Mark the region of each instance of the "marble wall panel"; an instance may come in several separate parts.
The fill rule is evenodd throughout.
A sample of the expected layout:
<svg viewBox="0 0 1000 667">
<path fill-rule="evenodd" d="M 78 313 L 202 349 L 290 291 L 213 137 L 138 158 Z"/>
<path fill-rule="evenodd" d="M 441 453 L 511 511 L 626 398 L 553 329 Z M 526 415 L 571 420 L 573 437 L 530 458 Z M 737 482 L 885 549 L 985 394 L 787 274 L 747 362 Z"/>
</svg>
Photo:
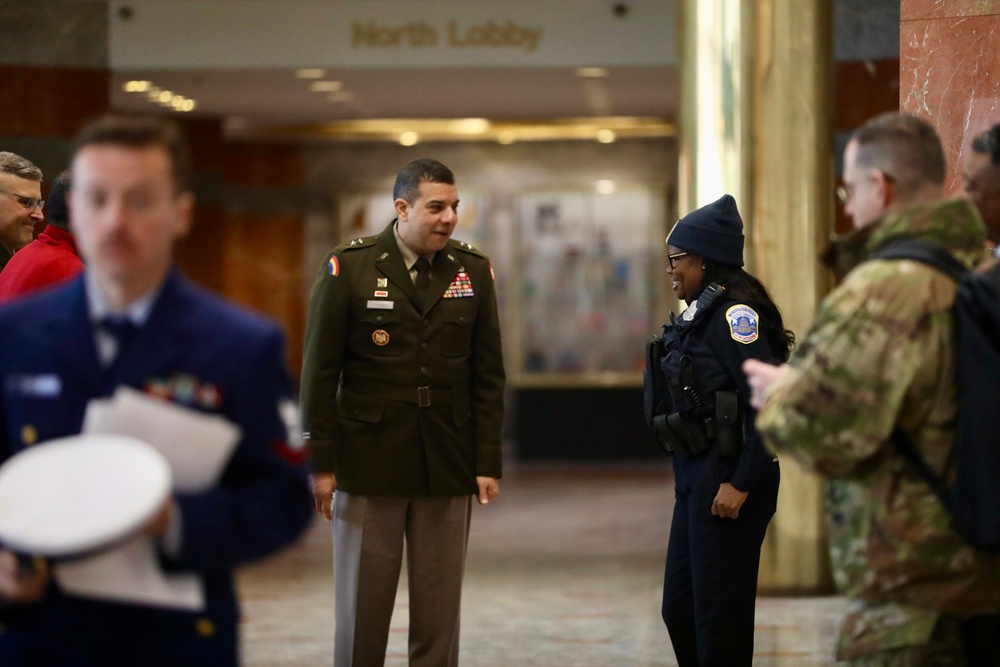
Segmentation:
<svg viewBox="0 0 1000 667">
<path fill-rule="evenodd" d="M 75 68 L 0 65 L 0 110 L 0 136 L 73 137 L 84 121 L 108 110 L 110 101 L 110 75 L 107 70 Z"/>
<path fill-rule="evenodd" d="M 835 62 L 834 67 L 834 94 L 833 129 L 837 132 L 851 132 L 871 118 L 884 112 L 898 110 L 899 102 L 900 76 L 900 64 L 898 58 L 891 59 Z"/>
<path fill-rule="evenodd" d="M 108 28 L 106 0 L 0 0 L 0 29 L 4 37 L 0 40 L 0 63 L 18 65 L 47 66 L 102 69 L 108 66 Z"/>
<path fill-rule="evenodd" d="M 936 126 L 944 145 L 948 167 L 946 192 L 956 194 L 962 190 L 961 160 L 974 135 L 1000 121 L 1000 34 L 1000 12 L 985 15 L 904 20 L 901 25 L 900 58 L 900 110 L 924 117 Z M 916 9 L 933 3 L 903 1 L 904 16 L 917 15 Z M 1000 2 L 986 3 L 965 3 L 1000 6 Z"/>
<path fill-rule="evenodd" d="M 1000 14 L 1000 0 L 903 0 L 900 4 L 902 21 L 978 16 L 993 14 Z"/>
</svg>

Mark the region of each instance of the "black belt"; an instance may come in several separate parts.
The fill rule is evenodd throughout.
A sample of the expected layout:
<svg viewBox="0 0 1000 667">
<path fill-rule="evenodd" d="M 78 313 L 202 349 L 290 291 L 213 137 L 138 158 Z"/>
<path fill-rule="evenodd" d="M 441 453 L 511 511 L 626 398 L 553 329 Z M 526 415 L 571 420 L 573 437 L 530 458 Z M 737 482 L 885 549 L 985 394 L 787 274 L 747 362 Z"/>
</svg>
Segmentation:
<svg viewBox="0 0 1000 667">
<path fill-rule="evenodd" d="M 421 407 L 426 407 L 451 404 L 457 392 L 450 388 L 428 387 L 430 386 L 410 387 L 353 379 L 343 384 L 345 389 L 364 395 L 373 396 L 390 400 L 415 404 Z"/>
</svg>

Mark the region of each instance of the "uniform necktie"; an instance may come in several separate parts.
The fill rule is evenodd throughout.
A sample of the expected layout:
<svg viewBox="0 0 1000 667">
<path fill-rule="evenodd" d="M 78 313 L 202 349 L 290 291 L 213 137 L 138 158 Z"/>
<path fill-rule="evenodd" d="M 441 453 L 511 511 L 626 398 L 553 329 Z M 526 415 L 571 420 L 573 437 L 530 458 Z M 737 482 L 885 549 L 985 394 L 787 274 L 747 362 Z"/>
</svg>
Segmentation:
<svg viewBox="0 0 1000 667">
<path fill-rule="evenodd" d="M 430 289 L 430 283 L 431 263 L 424 257 L 419 257 L 414 266 L 415 266 L 417 273 L 415 282 L 415 286 L 419 304 L 422 306 L 426 303 L 428 294 Z"/>
<path fill-rule="evenodd" d="M 108 334 L 115 340 L 116 348 L 114 358 L 117 358 L 133 339 L 138 330 L 138 328 L 132 320 L 126 317 L 122 317 L 108 316 L 100 320 L 99 324 L 100 328 Z"/>
</svg>

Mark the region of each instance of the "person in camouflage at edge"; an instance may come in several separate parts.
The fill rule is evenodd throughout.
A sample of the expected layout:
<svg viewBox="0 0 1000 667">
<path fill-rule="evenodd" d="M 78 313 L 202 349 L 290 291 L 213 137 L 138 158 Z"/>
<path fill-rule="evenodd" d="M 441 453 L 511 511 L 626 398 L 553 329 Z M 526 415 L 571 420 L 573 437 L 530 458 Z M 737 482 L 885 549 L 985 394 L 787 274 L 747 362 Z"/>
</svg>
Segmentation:
<svg viewBox="0 0 1000 667">
<path fill-rule="evenodd" d="M 957 388 L 953 381 L 955 362 L 951 309 L 957 283 L 930 267 L 911 260 L 866 260 L 892 239 L 915 236 L 946 248 L 969 267 L 983 259 L 984 225 L 968 200 L 938 200 L 945 175 L 943 151 L 934 129 L 916 117 L 888 113 L 868 122 L 849 140 L 844 157 L 845 208 L 857 230 L 834 242 L 823 258 L 845 279 L 822 303 L 812 327 L 787 364 L 777 367 L 750 361 L 743 364 L 753 393 L 752 403 L 760 408 L 756 424 L 765 444 L 830 477 L 828 507 L 831 557 L 837 584 L 852 602 L 843 626 L 836 656 L 856 667 L 907 667 L 998 664 L 1000 657 L 1000 558 L 975 551 L 949 528 L 950 518 L 927 484 L 910 469 L 889 438 L 898 424 L 937 473 L 943 472 L 954 444 Z"/>
</svg>

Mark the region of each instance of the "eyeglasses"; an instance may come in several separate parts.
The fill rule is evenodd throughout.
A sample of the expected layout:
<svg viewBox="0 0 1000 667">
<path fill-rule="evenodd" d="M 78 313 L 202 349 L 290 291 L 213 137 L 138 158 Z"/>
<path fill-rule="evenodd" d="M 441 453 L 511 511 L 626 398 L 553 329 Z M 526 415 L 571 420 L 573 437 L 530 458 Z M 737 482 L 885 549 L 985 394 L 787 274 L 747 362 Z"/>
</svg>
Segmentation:
<svg viewBox="0 0 1000 667">
<path fill-rule="evenodd" d="M 842 185 L 835 188 L 835 193 L 836 197 L 841 204 L 845 206 L 849 202 L 853 195 L 853 186 Z"/>
<path fill-rule="evenodd" d="M 16 199 L 19 204 L 29 211 L 33 211 L 37 208 L 40 212 L 43 210 L 45 203 L 45 199 L 40 199 L 25 197 L 1 188 L 0 189 L 0 193 L 9 195 Z"/>
<path fill-rule="evenodd" d="M 845 183 L 844 185 L 838 186 L 835 190 L 836 197 L 841 204 L 846 206 L 851 199 L 853 198 L 855 186 L 854 185 Z M 876 169 L 871 171 L 876 171 L 881 174 L 884 179 L 889 183 L 894 184 L 896 179 L 891 175 L 881 170 Z"/>
<path fill-rule="evenodd" d="M 671 272 L 674 269 L 676 260 L 689 255 L 689 252 L 679 252 L 666 255 Z"/>
</svg>

